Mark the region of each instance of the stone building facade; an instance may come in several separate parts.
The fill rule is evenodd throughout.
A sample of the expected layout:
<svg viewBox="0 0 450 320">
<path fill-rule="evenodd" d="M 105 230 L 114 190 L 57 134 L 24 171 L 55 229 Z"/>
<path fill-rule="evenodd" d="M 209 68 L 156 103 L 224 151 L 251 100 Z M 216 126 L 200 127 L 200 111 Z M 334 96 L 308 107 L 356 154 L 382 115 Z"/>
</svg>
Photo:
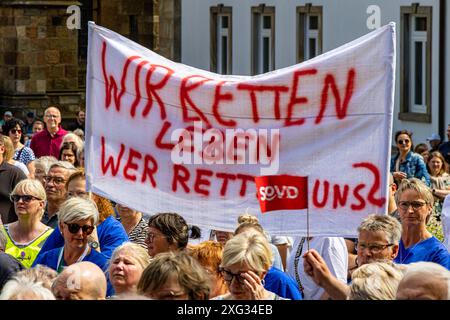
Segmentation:
<svg viewBox="0 0 450 320">
<path fill-rule="evenodd" d="M 85 0 L 75 1 L 53 0 L 0 0 L 0 118 L 6 110 L 12 111 L 15 116 L 24 118 L 27 112 L 32 111 L 41 117 L 45 108 L 52 104 L 60 104 L 64 119 L 74 118 L 76 110 L 85 106 L 85 90 L 87 39 L 87 22 L 91 20 L 98 24 L 121 34 L 159 53 L 159 14 L 160 6 L 167 12 L 164 6 L 173 1 L 147 0 Z M 69 7 L 74 5 L 80 8 L 81 29 L 68 29 L 67 21 L 75 11 L 68 11 Z M 162 54 L 169 58 L 174 58 L 172 52 L 167 49 Z M 169 25 L 174 19 L 169 19 Z M 171 41 L 166 36 L 165 41 Z"/>
</svg>

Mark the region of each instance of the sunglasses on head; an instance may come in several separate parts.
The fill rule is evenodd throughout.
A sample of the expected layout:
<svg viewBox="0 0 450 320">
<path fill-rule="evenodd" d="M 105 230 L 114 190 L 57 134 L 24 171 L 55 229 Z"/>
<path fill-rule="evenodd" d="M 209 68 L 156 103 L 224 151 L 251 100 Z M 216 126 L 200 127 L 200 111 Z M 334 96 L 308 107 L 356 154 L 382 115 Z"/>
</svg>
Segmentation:
<svg viewBox="0 0 450 320">
<path fill-rule="evenodd" d="M 23 202 L 28 203 L 32 200 L 34 199 L 41 200 L 33 196 L 29 195 L 21 195 L 13 194 L 15 195 L 11 195 L 10 198 L 12 202 L 19 202 L 21 198 Z"/>
<path fill-rule="evenodd" d="M 406 144 L 410 143 L 410 140 L 406 139 L 404 140 L 399 140 L 398 143 L 401 144 Z"/>
<path fill-rule="evenodd" d="M 76 234 L 81 228 L 83 233 L 89 235 L 93 232 L 94 228 L 94 226 L 87 225 L 81 226 L 75 223 L 66 223 L 65 221 L 65 223 L 68 227 L 69 232 L 73 233 L 71 234 Z"/>
<path fill-rule="evenodd" d="M 11 128 L 10 133 L 15 134 L 17 133 L 21 134 L 22 132 L 22 130 L 20 129 L 12 129 Z"/>
</svg>

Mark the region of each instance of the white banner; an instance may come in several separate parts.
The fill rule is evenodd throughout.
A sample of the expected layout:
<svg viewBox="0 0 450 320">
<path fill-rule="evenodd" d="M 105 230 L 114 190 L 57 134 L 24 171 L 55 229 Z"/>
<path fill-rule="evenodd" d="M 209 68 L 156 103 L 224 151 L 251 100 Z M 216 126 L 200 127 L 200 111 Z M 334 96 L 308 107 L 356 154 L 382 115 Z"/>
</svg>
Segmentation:
<svg viewBox="0 0 450 320">
<path fill-rule="evenodd" d="M 188 222 L 203 227 L 230 231 L 235 229 L 238 216 L 246 212 L 256 215 L 268 233 L 284 235 L 306 235 L 308 211 L 311 235 L 333 235 L 354 236 L 361 220 L 370 213 L 386 214 L 387 181 L 392 125 L 395 61 L 395 27 L 392 23 L 343 46 L 300 64 L 253 77 L 220 75 L 173 62 L 111 31 L 89 22 L 89 39 L 87 87 L 86 166 L 89 190 L 146 213 L 177 212 L 184 216 Z M 307 176 L 309 210 L 279 210 L 261 213 L 258 198 L 267 201 L 283 201 L 284 196 L 289 198 L 291 208 L 299 191 L 287 181 L 280 184 L 256 190 L 255 176 Z"/>
</svg>

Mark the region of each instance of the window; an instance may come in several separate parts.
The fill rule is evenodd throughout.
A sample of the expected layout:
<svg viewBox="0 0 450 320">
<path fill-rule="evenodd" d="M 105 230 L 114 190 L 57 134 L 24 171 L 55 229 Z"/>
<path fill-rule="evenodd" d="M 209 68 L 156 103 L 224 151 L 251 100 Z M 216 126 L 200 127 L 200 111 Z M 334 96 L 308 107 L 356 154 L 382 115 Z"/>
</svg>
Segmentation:
<svg viewBox="0 0 450 320">
<path fill-rule="evenodd" d="M 400 87 L 400 110 L 399 119 L 408 121 L 427 122 L 431 122 L 431 29 L 432 7 L 421 7 L 415 4 L 409 7 L 401 7 L 401 54 Z"/>
<path fill-rule="evenodd" d="M 322 7 L 308 5 L 297 7 L 297 61 L 300 62 L 313 58 L 322 53 Z"/>
<path fill-rule="evenodd" d="M 274 37 L 275 19 L 275 7 L 266 7 L 264 4 L 257 7 L 252 7 L 252 39 L 253 37 L 252 46 L 252 74 L 259 74 L 271 71 L 275 69 L 275 41 Z"/>
<path fill-rule="evenodd" d="M 210 26 L 211 42 L 210 67 L 211 71 L 222 74 L 232 74 L 232 8 L 219 5 L 219 6 L 210 8 L 211 20 Z"/>
</svg>

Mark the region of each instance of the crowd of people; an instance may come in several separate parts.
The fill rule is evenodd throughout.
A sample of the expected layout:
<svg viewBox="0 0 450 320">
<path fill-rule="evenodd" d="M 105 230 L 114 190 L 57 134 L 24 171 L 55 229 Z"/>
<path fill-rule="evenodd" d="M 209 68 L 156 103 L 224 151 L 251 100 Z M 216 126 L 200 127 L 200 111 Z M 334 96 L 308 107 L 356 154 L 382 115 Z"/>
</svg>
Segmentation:
<svg viewBox="0 0 450 320">
<path fill-rule="evenodd" d="M 448 235 L 443 234 L 442 213 L 444 200 L 450 193 L 450 123 L 447 129 L 449 142 L 442 143 L 436 133 L 429 138 L 430 149 L 425 142 L 413 147 L 412 133 L 404 129 L 394 135 L 397 150 L 390 163 L 388 215 L 370 215 L 361 222 L 355 239 L 336 237 L 285 237 L 269 235 L 254 215 L 242 214 L 236 222 L 236 230 L 205 230 L 188 224 L 181 213 L 166 212 L 146 214 L 86 190 L 86 178 L 84 170 L 84 110 L 79 110 L 75 121 L 63 129 L 60 110 L 54 105 L 45 110 L 42 122 L 30 112 L 25 120 L 15 118 L 8 110 L 1 121 L 0 163 L 0 300 L 101 300 L 105 299 L 200 300 L 367 300 L 422 299 L 450 300 L 450 252 L 442 242 Z"/>
</svg>

